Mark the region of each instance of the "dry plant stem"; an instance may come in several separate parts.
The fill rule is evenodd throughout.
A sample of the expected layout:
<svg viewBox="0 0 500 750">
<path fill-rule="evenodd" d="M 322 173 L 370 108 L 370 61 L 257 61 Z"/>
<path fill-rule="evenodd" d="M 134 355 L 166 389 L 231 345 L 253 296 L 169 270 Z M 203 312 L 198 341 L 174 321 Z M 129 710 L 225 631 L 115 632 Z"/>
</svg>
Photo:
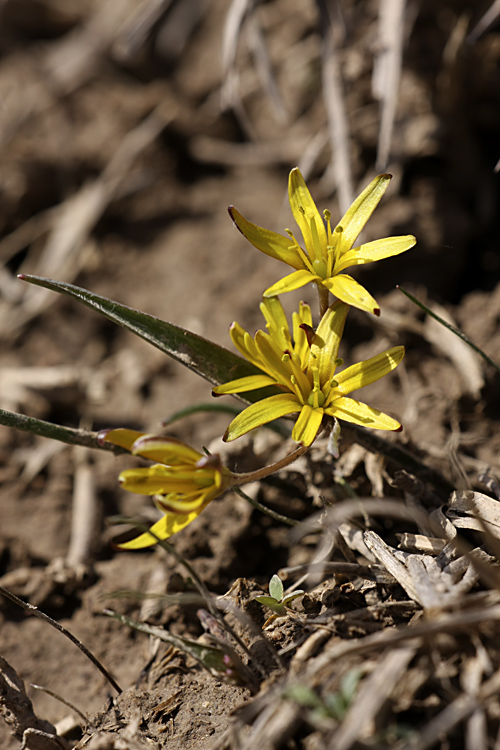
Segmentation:
<svg viewBox="0 0 500 750">
<path fill-rule="evenodd" d="M 88 719 L 76 706 L 65 699 L 61 696 L 54 692 L 42 686 L 36 684 L 30 683 L 30 687 L 43 692 L 65 705 L 78 715 L 82 719 L 84 727 L 87 723 Z"/>
<path fill-rule="evenodd" d="M 122 694 L 122 690 L 110 674 L 94 655 L 69 631 L 57 622 L 41 611 L 35 606 L 25 602 L 0 585 L 0 594 L 2 594 L 8 599 L 19 606 L 48 623 L 74 643 L 82 652 L 97 668 L 103 675 L 117 692 L 118 694 Z"/>
<path fill-rule="evenodd" d="M 75 448 L 77 464 L 76 468 L 73 495 L 70 541 L 66 559 L 69 566 L 76 569 L 80 566 L 84 566 L 92 563 L 94 541 L 97 535 L 99 524 L 99 506 L 94 481 L 94 470 L 88 459 L 88 449 L 81 447 Z"/>
<path fill-rule="evenodd" d="M 5 721 L 12 736 L 19 740 L 23 740 L 22 747 L 31 748 L 36 745 L 40 750 L 62 750 L 68 746 L 62 738 L 57 737 L 56 729 L 50 722 L 38 718 L 34 712 L 32 703 L 27 695 L 23 681 L 14 669 L 4 658 L 0 656 L 0 715 Z M 34 742 L 26 741 L 27 735 L 31 735 L 30 739 Z"/>
<path fill-rule="evenodd" d="M 372 452 L 378 453 L 395 462 L 420 478 L 433 484 L 436 490 L 448 496 L 455 488 L 439 471 L 427 466 L 405 448 L 382 438 L 373 431 L 351 423 L 343 423 L 342 430 L 345 437 L 350 436 L 352 441 L 366 448 Z"/>
<path fill-rule="evenodd" d="M 185 567 L 198 591 L 206 607 L 221 625 L 234 639 L 250 660 L 251 654 L 247 646 L 228 624 L 224 619 L 213 600 L 212 596 L 201 579 L 188 561 L 181 555 L 177 551 L 168 541 L 162 540 L 153 533 L 148 527 L 135 523 L 136 529 L 142 533 L 147 532 L 157 539 L 158 544 L 173 556 L 177 562 Z M 130 523 L 129 519 L 116 517 L 112 520 L 117 523 Z"/>
</svg>

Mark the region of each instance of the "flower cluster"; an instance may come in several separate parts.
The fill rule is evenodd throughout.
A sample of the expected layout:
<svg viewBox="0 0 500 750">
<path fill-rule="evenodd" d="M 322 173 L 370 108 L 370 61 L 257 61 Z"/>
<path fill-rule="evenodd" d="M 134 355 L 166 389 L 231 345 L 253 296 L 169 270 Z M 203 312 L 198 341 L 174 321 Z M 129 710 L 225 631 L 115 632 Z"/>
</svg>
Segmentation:
<svg viewBox="0 0 500 750">
<path fill-rule="evenodd" d="M 125 470 L 118 476 L 123 489 L 136 493 L 153 496 L 155 504 L 165 515 L 145 533 L 128 542 L 117 545 L 122 549 L 138 549 L 154 545 L 161 539 L 166 539 L 184 528 L 194 520 L 212 500 L 235 483 L 235 475 L 222 465 L 218 455 L 203 455 L 184 443 L 173 438 L 157 436 L 126 429 L 118 429 L 100 432 L 99 439 L 126 449 L 134 455 L 158 462 L 148 467 Z"/>
<path fill-rule="evenodd" d="M 206 456 L 174 438 L 150 435 L 130 430 L 113 430 L 102 433 L 100 438 L 156 463 L 149 467 L 126 470 L 119 476 L 123 489 L 153 496 L 156 505 L 164 515 L 149 531 L 119 547 L 126 549 L 136 549 L 149 546 L 181 530 L 194 520 L 213 499 L 229 488 L 273 472 L 288 464 L 312 444 L 322 428 L 337 429 L 337 419 L 378 430 L 401 430 L 401 425 L 395 419 L 364 403 L 349 397 L 351 393 L 384 377 L 398 365 L 404 356 L 404 347 L 396 346 L 367 360 L 345 367 L 338 355 L 347 315 L 351 306 L 376 315 L 380 314 L 379 304 L 356 280 L 346 273 L 346 269 L 400 254 L 413 246 L 417 240 L 411 235 L 390 237 L 354 246 L 359 235 L 388 187 L 390 175 L 382 174 L 375 178 L 353 203 L 337 225 L 332 230 L 330 213 L 326 210 L 322 219 L 299 170 L 295 168 L 290 172 L 288 189 L 291 211 L 302 235 L 303 247 L 290 230 L 281 235 L 251 223 L 232 206 L 228 210 L 238 229 L 260 251 L 291 266 L 294 271 L 265 290 L 260 308 L 265 319 L 267 331 L 258 330 L 253 337 L 236 322 L 230 328 L 231 340 L 241 354 L 258 369 L 258 373 L 218 385 L 213 390 L 214 396 L 237 394 L 273 387 L 275 392 L 270 396 L 267 392 L 235 417 L 227 429 L 223 440 L 232 441 L 254 429 L 281 417 L 297 415 L 291 437 L 300 445 L 289 457 L 252 475 L 237 475 L 222 466 L 218 456 Z M 277 295 L 301 288 L 308 283 L 316 284 L 319 296 L 320 320 L 315 329 L 309 305 L 302 303 L 293 315 L 291 329 Z M 337 299 L 330 305 L 330 292 Z"/>
<path fill-rule="evenodd" d="M 404 356 L 404 346 L 395 347 L 367 360 L 350 366 L 337 373 L 335 369 L 343 363 L 337 356 L 349 306 L 339 301 L 334 302 L 322 318 L 315 332 L 312 328 L 310 307 L 302 304 L 298 314 L 294 313 L 294 335 L 292 339 L 281 304 L 275 296 L 262 302 L 261 309 L 268 323 L 269 332 L 257 331 L 254 339 L 237 324 L 233 324 L 230 333 L 234 344 L 246 358 L 255 364 L 266 374 L 244 377 L 216 387 L 212 392 L 216 395 L 241 393 L 272 385 L 279 387 L 282 392 L 253 403 L 236 417 L 227 429 L 224 440 L 231 441 L 253 429 L 278 418 L 295 413 L 299 414 L 292 433 L 293 440 L 308 446 L 315 440 L 325 415 L 372 428 L 384 430 L 398 430 L 401 426 L 396 420 L 365 404 L 346 396 L 353 391 L 376 381 L 394 369 Z"/>
</svg>

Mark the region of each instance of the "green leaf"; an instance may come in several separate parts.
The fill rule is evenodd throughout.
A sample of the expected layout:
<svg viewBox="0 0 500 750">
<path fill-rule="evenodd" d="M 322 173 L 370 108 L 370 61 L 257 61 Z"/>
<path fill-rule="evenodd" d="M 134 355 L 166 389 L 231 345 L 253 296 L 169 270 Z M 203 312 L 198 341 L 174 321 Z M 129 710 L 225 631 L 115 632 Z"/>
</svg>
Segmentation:
<svg viewBox="0 0 500 750">
<path fill-rule="evenodd" d="M 215 385 L 251 375 L 261 374 L 261 370 L 239 356 L 214 343 L 180 327 L 81 288 L 70 284 L 21 273 L 19 278 L 30 283 L 67 295 L 93 309 L 117 324 L 129 330 Z M 239 394 L 242 399 L 251 403 L 278 392 L 274 387 L 246 393 Z"/>
<path fill-rule="evenodd" d="M 98 440 L 98 433 L 85 430 L 61 426 L 53 423 L 16 413 L 0 409 L 0 424 L 9 427 L 36 435 L 73 445 L 78 445 L 110 451 L 116 453 L 127 453 L 124 449 L 109 443 L 103 443 Z"/>
<path fill-rule="evenodd" d="M 429 315 L 453 333 L 462 340 L 482 357 L 486 362 L 492 366 L 498 371 L 500 371 L 500 365 L 497 363 L 470 339 L 467 335 L 446 321 L 434 312 L 426 305 L 400 286 L 397 284 L 397 289 L 400 291 L 416 305 Z"/>
<path fill-rule="evenodd" d="M 297 590 L 283 597 L 282 602 L 285 606 L 289 606 L 289 603 L 303 595 L 305 592 L 302 590 Z"/>
<path fill-rule="evenodd" d="M 269 585 L 269 592 L 272 597 L 278 601 L 281 602 L 283 598 L 284 588 L 281 580 L 276 574 L 272 576 Z"/>
<path fill-rule="evenodd" d="M 276 615 L 281 616 L 285 615 L 286 613 L 285 607 L 279 601 L 272 597 L 263 595 L 255 597 L 255 600 L 261 604 L 271 609 Z"/>
<path fill-rule="evenodd" d="M 246 668 L 232 647 L 227 644 L 220 648 L 215 647 L 172 634 L 168 630 L 136 621 L 126 616 L 104 609 L 104 614 L 134 629 L 159 639 L 177 648 L 195 659 L 216 678 L 234 684 L 248 684 L 249 678 Z"/>
<path fill-rule="evenodd" d="M 357 668 L 353 668 L 343 677 L 341 682 L 340 691 L 347 705 L 351 703 L 357 690 L 359 683 L 363 676 L 363 670 Z"/>
</svg>

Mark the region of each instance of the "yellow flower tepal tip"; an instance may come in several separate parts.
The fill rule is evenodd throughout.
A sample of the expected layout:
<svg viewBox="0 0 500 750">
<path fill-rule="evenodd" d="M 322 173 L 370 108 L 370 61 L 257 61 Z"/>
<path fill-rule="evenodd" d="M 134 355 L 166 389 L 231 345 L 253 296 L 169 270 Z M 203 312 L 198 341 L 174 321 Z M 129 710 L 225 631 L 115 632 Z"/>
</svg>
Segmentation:
<svg viewBox="0 0 500 750">
<path fill-rule="evenodd" d="M 387 189 L 392 175 L 382 174 L 376 177 L 355 200 L 332 231 L 329 212 L 325 211 L 325 218 L 321 215 L 298 168 L 293 168 L 289 176 L 288 194 L 291 211 L 302 235 L 303 245 L 299 243 L 291 232 L 284 236 L 251 223 L 240 214 L 234 206 L 229 206 L 229 214 L 241 233 L 260 251 L 292 267 L 295 271 L 274 284 L 263 293 L 266 298 L 298 289 L 311 282 L 323 288 L 345 303 L 376 315 L 380 315 L 380 307 L 374 298 L 354 279 L 344 272 L 347 268 L 361 265 L 397 255 L 413 247 L 417 240 L 411 235 L 391 237 L 353 246 L 359 235 Z"/>
</svg>

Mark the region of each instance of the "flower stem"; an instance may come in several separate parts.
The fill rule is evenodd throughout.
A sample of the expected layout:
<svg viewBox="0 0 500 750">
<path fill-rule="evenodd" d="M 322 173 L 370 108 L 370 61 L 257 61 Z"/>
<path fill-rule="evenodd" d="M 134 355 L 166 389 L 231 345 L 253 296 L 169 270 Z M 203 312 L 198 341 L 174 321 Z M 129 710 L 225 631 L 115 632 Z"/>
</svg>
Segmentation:
<svg viewBox="0 0 500 750">
<path fill-rule="evenodd" d="M 275 463 L 266 466 L 253 472 L 237 473 L 233 474 L 234 480 L 230 486 L 237 486 L 262 479 L 286 467 L 302 455 L 307 452 L 309 446 L 299 445 L 294 451 Z"/>
<path fill-rule="evenodd" d="M 322 318 L 328 309 L 330 300 L 329 291 L 325 287 L 318 283 L 317 286 L 319 301 L 320 314 L 320 318 Z"/>
</svg>

